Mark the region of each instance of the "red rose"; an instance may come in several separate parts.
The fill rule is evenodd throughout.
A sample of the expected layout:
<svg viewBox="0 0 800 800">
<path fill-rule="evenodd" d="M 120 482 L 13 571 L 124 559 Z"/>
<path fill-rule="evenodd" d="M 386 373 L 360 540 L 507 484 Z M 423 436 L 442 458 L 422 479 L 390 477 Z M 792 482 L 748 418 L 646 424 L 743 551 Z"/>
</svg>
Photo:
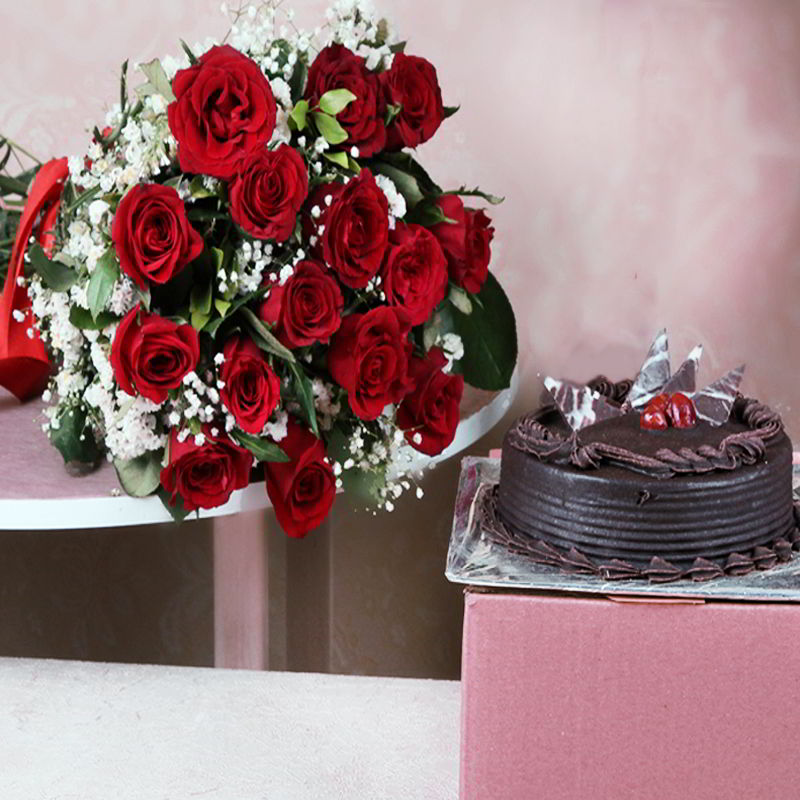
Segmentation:
<svg viewBox="0 0 800 800">
<path fill-rule="evenodd" d="M 250 338 L 240 335 L 234 335 L 226 341 L 223 350 L 224 359 L 218 375 L 225 385 L 220 391 L 220 397 L 243 431 L 253 434 L 260 434 L 280 399 L 280 382 L 267 361 L 264 354 Z"/>
<path fill-rule="evenodd" d="M 287 535 L 296 538 L 301 538 L 320 525 L 328 514 L 335 498 L 335 479 L 331 466 L 325 461 L 326 451 L 322 441 L 303 425 L 290 417 L 287 436 L 278 444 L 290 458 L 289 462 L 265 462 L 267 492 L 276 513 L 277 520 Z"/>
<path fill-rule="evenodd" d="M 385 108 L 377 75 L 366 69 L 366 60 L 339 44 L 333 44 L 321 50 L 309 69 L 305 97 L 312 108 L 317 105 L 323 94 L 333 89 L 348 89 L 357 97 L 335 117 L 348 134 L 347 147 L 358 146 L 361 156 L 369 157 L 383 149 L 386 143 Z"/>
<path fill-rule="evenodd" d="M 163 284 L 167 282 L 204 251 L 203 238 L 189 223 L 183 203 L 175 189 L 158 184 L 137 184 L 121 200 L 115 214 L 112 227 L 112 239 L 120 264 L 121 270 L 132 278 L 140 288 L 147 289 L 148 283 Z"/>
<path fill-rule="evenodd" d="M 308 174 L 304 160 L 294 148 L 282 143 L 276 150 L 261 149 L 252 153 L 243 160 L 230 187 L 230 209 L 233 220 L 250 234 L 260 239 L 274 239 L 278 242 L 285 242 L 294 230 L 297 214 L 308 194 Z"/>
<path fill-rule="evenodd" d="M 338 274 L 341 283 L 352 288 L 364 288 L 380 268 L 388 242 L 389 224 L 387 199 L 368 169 L 362 169 L 359 175 L 345 184 L 327 184 L 319 187 L 309 202 L 310 208 L 318 207 L 322 213 L 316 224 L 312 217 L 307 218 L 306 233 L 319 235 L 318 230 L 322 229 L 321 240 L 314 251 Z M 326 202 L 327 196 L 331 198 L 330 205 Z"/>
<path fill-rule="evenodd" d="M 168 390 L 179 387 L 184 376 L 196 368 L 200 353 L 198 332 L 189 324 L 178 325 L 157 315 L 144 312 L 138 305 L 126 315 L 117 328 L 113 342 L 110 360 L 116 381 L 125 392 L 132 395 L 138 394 L 156 403 L 162 403 L 168 397 Z"/>
<path fill-rule="evenodd" d="M 416 387 L 404 399 L 397 412 L 397 426 L 406 431 L 406 440 L 416 449 L 428 455 L 436 455 L 443 451 L 453 440 L 459 420 L 459 408 L 464 386 L 463 376 L 442 372 L 447 360 L 439 348 L 431 348 L 424 359 L 412 358 L 409 364 L 409 375 Z"/>
<path fill-rule="evenodd" d="M 338 329 L 341 323 L 341 313 L 344 305 L 342 293 L 337 282 L 324 267 L 313 261 L 307 260 L 296 263 L 292 275 L 283 286 L 274 285 L 271 289 L 268 297 L 261 306 L 260 318 L 275 327 L 274 332 L 280 341 L 290 349 L 310 345 L 316 342 L 326 342 Z"/>
<path fill-rule="evenodd" d="M 424 227 L 414 224 L 408 225 L 398 222 L 397 227 L 389 235 L 389 247 L 383 270 L 383 287 L 388 305 L 402 306 L 408 313 L 412 327 L 424 323 L 430 316 L 436 305 L 444 298 L 448 282 L 447 262 L 436 237 Z"/>
<path fill-rule="evenodd" d="M 408 337 L 411 325 L 405 310 L 382 306 L 362 314 L 353 314 L 345 317 L 339 330 L 332 340 L 328 356 L 328 368 L 334 380 L 347 390 L 350 407 L 360 419 L 375 420 L 387 404 L 399 402 L 410 388 L 407 374 L 409 357 L 412 347 Z"/>
<path fill-rule="evenodd" d="M 177 73 L 172 83 L 172 89 L 176 99 L 167 108 L 169 128 L 177 140 L 180 166 L 184 172 L 205 174 L 224 179 L 233 177 L 239 163 L 252 152 L 267 145 L 272 135 L 276 120 L 276 104 L 269 82 L 255 62 L 229 45 L 213 47 L 199 58 L 196 64 Z"/>
<path fill-rule="evenodd" d="M 388 128 L 388 149 L 398 150 L 404 147 L 415 147 L 431 138 L 436 132 L 444 118 L 444 110 L 441 92 L 435 68 L 424 58 L 397 53 L 394 57 L 391 69 L 381 74 L 381 81 L 387 103 L 396 106 L 401 109 Z"/>
<path fill-rule="evenodd" d="M 244 488 L 248 485 L 253 458 L 250 452 L 236 444 L 225 435 L 215 436 L 211 433 L 210 425 L 205 424 L 202 431 L 205 441 L 201 446 L 197 444 L 194 436 L 190 435 L 182 443 L 178 439 L 178 430 L 172 429 L 169 442 L 169 464 L 160 471 L 160 483 L 170 496 L 170 505 L 174 506 L 180 498 L 186 511 L 192 511 L 198 508 L 212 508 L 225 504 L 234 490 Z"/>
<path fill-rule="evenodd" d="M 439 240 L 448 262 L 450 276 L 454 282 L 473 294 L 479 292 L 488 275 L 488 267 L 491 256 L 490 244 L 494 235 L 494 229 L 491 225 L 491 221 L 482 210 L 465 209 L 460 198 L 455 195 L 443 195 L 436 201 L 446 217 L 455 221 L 455 223 L 443 222 L 434 225 L 430 229 Z"/>
</svg>

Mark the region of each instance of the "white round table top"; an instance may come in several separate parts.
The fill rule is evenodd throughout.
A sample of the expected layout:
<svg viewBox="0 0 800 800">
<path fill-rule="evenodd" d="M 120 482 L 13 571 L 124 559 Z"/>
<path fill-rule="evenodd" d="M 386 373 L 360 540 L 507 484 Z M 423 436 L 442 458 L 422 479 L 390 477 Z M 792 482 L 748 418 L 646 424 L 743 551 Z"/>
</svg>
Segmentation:
<svg viewBox="0 0 800 800">
<path fill-rule="evenodd" d="M 0 530 L 56 530 L 102 528 L 171 522 L 171 518 L 158 497 L 132 498 L 122 491 L 113 466 L 105 462 L 93 472 L 79 476 L 69 474 L 58 451 L 51 445 L 41 427 L 43 402 L 38 400 L 22 404 L 0 388 Z M 462 419 L 453 442 L 444 452 L 432 459 L 420 455 L 414 466 L 445 460 L 466 449 L 497 424 L 510 406 L 516 394 L 518 379 L 515 371 L 510 388 L 496 393 L 485 392 L 466 387 L 461 408 Z M 271 507 L 264 484 L 260 481 L 233 493 L 229 501 L 222 506 L 190 515 L 187 519 L 216 517 Z"/>
</svg>

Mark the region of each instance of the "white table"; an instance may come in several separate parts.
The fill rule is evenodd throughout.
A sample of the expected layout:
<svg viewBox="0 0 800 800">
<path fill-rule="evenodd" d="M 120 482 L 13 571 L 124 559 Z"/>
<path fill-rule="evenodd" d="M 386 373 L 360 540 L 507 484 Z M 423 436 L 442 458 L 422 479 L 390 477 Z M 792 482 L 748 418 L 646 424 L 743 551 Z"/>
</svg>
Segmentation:
<svg viewBox="0 0 800 800">
<path fill-rule="evenodd" d="M 21 405 L 11 396 L 0 389 L 0 530 L 47 530 L 94 529 L 171 522 L 171 518 L 157 497 L 132 498 L 122 493 L 112 466 L 106 463 L 92 473 L 78 477 L 69 475 L 58 452 L 50 445 L 41 429 L 41 400 Z M 262 669 L 267 665 L 267 613 L 266 556 L 263 511 L 270 506 L 263 482 L 258 482 L 232 494 L 228 503 L 218 508 L 200 512 L 200 518 L 214 517 L 215 663 L 219 666 Z M 462 418 L 454 442 L 436 458 L 419 457 L 418 465 L 449 459 L 473 444 L 503 418 L 517 392 L 517 372 L 509 389 L 495 394 L 466 388 L 461 409 Z"/>
<path fill-rule="evenodd" d="M 460 686 L 459 682 L 146 666 L 0 658 L 0 796 L 5 800 L 272 800 L 396 800 L 456 800 L 458 793 Z"/>
</svg>

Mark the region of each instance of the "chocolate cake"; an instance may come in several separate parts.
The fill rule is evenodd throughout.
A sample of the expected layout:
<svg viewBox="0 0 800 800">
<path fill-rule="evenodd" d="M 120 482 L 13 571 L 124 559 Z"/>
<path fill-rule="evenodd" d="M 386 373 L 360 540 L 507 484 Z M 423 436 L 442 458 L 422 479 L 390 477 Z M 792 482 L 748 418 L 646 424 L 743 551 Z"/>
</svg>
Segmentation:
<svg viewBox="0 0 800 800">
<path fill-rule="evenodd" d="M 792 498 L 792 448 L 779 416 L 765 405 L 737 394 L 738 379 L 728 385 L 728 395 L 719 391 L 720 381 L 708 388 L 722 405 L 709 413 L 708 394 L 693 392 L 694 374 L 679 387 L 686 391 L 670 395 L 670 379 L 650 381 L 650 391 L 638 391 L 646 381 L 641 371 L 635 382 L 611 383 L 601 377 L 583 387 L 551 381 L 549 386 L 556 401 L 518 419 L 504 438 L 500 483 L 487 499 L 483 510 L 485 528 L 513 549 L 541 562 L 568 570 L 596 574 L 608 579 L 643 578 L 661 582 L 682 579 L 704 580 L 769 568 L 790 558 L 800 544 Z M 670 401 L 681 397 L 690 420 L 683 425 L 674 409 L 653 422 L 653 416 Z"/>
</svg>

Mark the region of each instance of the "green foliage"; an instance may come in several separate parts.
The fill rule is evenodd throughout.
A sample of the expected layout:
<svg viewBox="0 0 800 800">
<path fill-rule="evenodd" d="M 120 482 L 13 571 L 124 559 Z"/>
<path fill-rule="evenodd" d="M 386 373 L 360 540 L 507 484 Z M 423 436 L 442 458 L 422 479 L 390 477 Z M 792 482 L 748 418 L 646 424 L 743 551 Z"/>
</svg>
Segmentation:
<svg viewBox="0 0 800 800">
<path fill-rule="evenodd" d="M 100 312 L 95 318 L 88 309 L 75 305 L 71 305 L 69 318 L 72 325 L 81 330 L 101 330 L 116 321 L 117 317 L 113 314 L 109 312 Z"/>
<path fill-rule="evenodd" d="M 150 451 L 136 458 L 128 460 L 117 459 L 113 462 L 121 485 L 128 494 L 137 497 L 145 497 L 156 491 L 160 485 L 161 462 L 163 454 L 159 451 Z"/>
<path fill-rule="evenodd" d="M 76 462 L 86 464 L 94 464 L 101 455 L 91 426 L 88 422 L 85 409 L 78 406 L 68 408 L 63 407 L 56 418 L 58 427 L 50 430 L 50 441 L 60 452 L 66 463 Z"/>
<path fill-rule="evenodd" d="M 356 95 L 347 89 L 341 88 L 327 91 L 320 97 L 319 104 L 320 110 L 331 116 L 336 116 L 347 107 L 350 103 L 356 99 Z"/>
<path fill-rule="evenodd" d="M 211 317 L 212 301 L 212 285 L 210 281 L 199 281 L 192 287 L 190 299 L 191 325 L 197 330 L 202 330 L 209 321 Z"/>
<path fill-rule="evenodd" d="M 452 116 L 460 110 L 460 106 L 444 106 L 444 118 L 446 119 Z"/>
<path fill-rule="evenodd" d="M 479 197 L 493 205 L 498 205 L 504 202 L 504 197 L 497 196 L 484 192 L 477 187 L 468 190 L 464 185 L 458 189 L 446 192 L 443 194 L 450 194 L 462 196 L 470 196 Z"/>
<path fill-rule="evenodd" d="M 504 291 L 494 276 L 490 273 L 487 280 L 479 293 L 473 299 L 471 313 L 465 314 L 453 306 L 451 312 L 451 330 L 460 336 L 464 345 L 465 356 L 458 365 L 467 383 L 477 388 L 496 391 L 508 387 L 516 363 L 518 350 L 515 319 L 511 305 Z M 442 318 L 443 325 L 447 326 L 446 313 Z"/>
<path fill-rule="evenodd" d="M 253 340 L 261 349 L 278 357 L 292 364 L 295 362 L 295 358 L 291 351 L 282 344 L 279 341 L 268 329 L 256 315 L 248 307 L 242 307 L 239 310 L 245 320 L 250 335 Z"/>
<path fill-rule="evenodd" d="M 231 432 L 231 436 L 236 442 L 250 451 L 258 462 L 287 462 L 290 460 L 288 455 L 275 443 L 265 438 L 249 434 L 241 431 L 236 430 Z"/>
<path fill-rule="evenodd" d="M 292 385 L 298 402 L 300 403 L 303 415 L 312 431 L 318 437 L 320 436 L 316 414 L 312 385 L 309 379 L 302 368 L 296 363 L 292 363 L 290 366 L 294 379 Z"/>
<path fill-rule="evenodd" d="M 409 209 L 413 209 L 424 201 L 431 201 L 443 193 L 441 188 L 435 183 L 427 172 L 409 153 L 401 152 L 397 153 L 382 153 L 379 159 L 375 159 L 370 165 L 374 173 L 385 175 L 390 178 L 405 199 Z"/>
<path fill-rule="evenodd" d="M 327 160 L 345 169 L 347 169 L 349 165 L 349 158 L 347 153 L 343 151 L 338 151 L 333 153 L 327 152 L 323 153 L 323 157 Z"/>
<path fill-rule="evenodd" d="M 448 298 L 451 304 L 464 315 L 468 315 L 472 313 L 473 309 L 472 303 L 468 293 L 462 288 L 453 284 L 450 287 Z"/>
<path fill-rule="evenodd" d="M 77 272 L 59 261 L 49 259 L 45 254 L 40 244 L 34 243 L 28 247 L 27 253 L 30 265 L 34 271 L 42 280 L 47 287 L 54 291 L 63 292 L 69 289 L 76 281 L 78 277 Z"/>
<path fill-rule="evenodd" d="M 140 99 L 152 94 L 161 94 L 168 103 L 174 102 L 176 98 L 172 90 L 171 84 L 162 65 L 158 59 L 154 59 L 151 61 L 140 65 L 141 70 L 147 79 L 146 83 L 136 89 Z"/>
<path fill-rule="evenodd" d="M 347 140 L 348 137 L 346 131 L 334 117 L 320 111 L 313 111 L 312 117 L 319 132 L 330 145 L 337 145 Z"/>
<path fill-rule="evenodd" d="M 176 501 L 173 506 L 170 502 L 170 494 L 160 485 L 155 492 L 168 512 L 169 512 L 175 522 L 180 523 L 187 517 L 190 512 L 185 509 L 180 495 L 176 495 Z"/>
<path fill-rule="evenodd" d="M 113 291 L 114 286 L 120 275 L 119 266 L 114 249 L 110 246 L 98 261 L 89 281 L 87 289 L 87 299 L 92 318 L 96 320 L 101 311 L 103 311 Z"/>
<path fill-rule="evenodd" d="M 354 502 L 360 501 L 369 506 L 376 505 L 381 498 L 381 490 L 386 486 L 386 477 L 382 469 L 368 469 L 352 468 L 344 471 L 340 475 L 344 489 Z M 335 426 L 330 433 L 326 449 L 330 458 L 341 463 L 345 462 L 351 455 L 348 447 L 352 432 L 348 427 Z"/>
<path fill-rule="evenodd" d="M 289 115 L 289 123 L 294 129 L 300 131 L 304 130 L 307 124 L 307 117 L 309 110 L 309 105 L 307 101 L 302 99 L 297 101 L 297 102 Z"/>
<path fill-rule="evenodd" d="M 182 39 L 180 39 L 180 44 L 187 56 L 191 65 L 197 64 L 197 59 L 196 57 L 186 42 Z"/>
</svg>

